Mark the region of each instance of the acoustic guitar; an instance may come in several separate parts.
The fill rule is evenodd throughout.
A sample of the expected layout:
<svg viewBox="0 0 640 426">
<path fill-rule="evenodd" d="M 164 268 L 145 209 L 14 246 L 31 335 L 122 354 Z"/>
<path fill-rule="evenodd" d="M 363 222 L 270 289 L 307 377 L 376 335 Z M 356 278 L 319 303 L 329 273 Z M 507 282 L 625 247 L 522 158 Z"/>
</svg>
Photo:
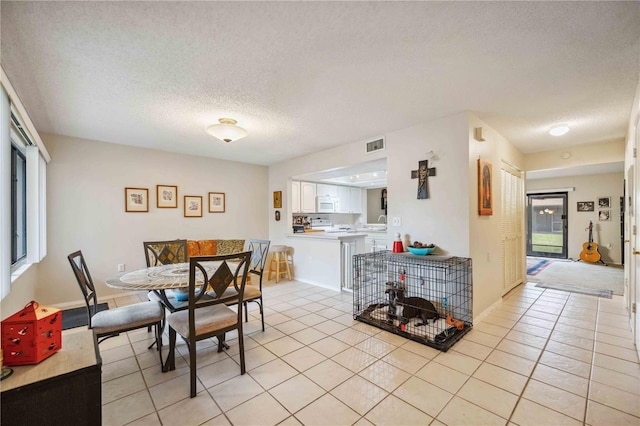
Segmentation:
<svg viewBox="0 0 640 426">
<path fill-rule="evenodd" d="M 587 262 L 591 262 L 595 263 L 597 262 L 601 262 L 601 256 L 598 250 L 598 243 L 593 242 L 592 231 L 593 226 L 591 220 L 588 228 L 589 234 L 588 242 L 583 243 L 583 249 L 580 254 L 580 259 Z"/>
</svg>

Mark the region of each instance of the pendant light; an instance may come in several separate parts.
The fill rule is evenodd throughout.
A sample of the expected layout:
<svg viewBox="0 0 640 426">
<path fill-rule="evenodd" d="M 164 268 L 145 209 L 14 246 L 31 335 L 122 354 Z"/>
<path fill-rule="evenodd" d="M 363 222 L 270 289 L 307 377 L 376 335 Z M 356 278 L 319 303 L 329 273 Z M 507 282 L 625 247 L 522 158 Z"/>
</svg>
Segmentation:
<svg viewBox="0 0 640 426">
<path fill-rule="evenodd" d="M 206 128 L 206 132 L 212 136 L 222 141 L 227 142 L 231 142 L 249 136 L 246 130 L 238 126 L 236 120 L 229 118 L 219 118 L 219 124 L 212 125 Z"/>
</svg>

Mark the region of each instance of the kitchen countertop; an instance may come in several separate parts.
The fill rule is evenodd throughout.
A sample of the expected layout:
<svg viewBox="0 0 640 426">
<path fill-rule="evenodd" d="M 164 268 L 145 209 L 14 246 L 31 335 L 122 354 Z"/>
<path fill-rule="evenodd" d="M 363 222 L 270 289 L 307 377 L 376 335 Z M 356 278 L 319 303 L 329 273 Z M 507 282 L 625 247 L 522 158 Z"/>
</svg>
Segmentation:
<svg viewBox="0 0 640 426">
<path fill-rule="evenodd" d="M 313 232 L 309 233 L 293 233 L 288 235 L 289 238 L 317 239 L 332 240 L 338 240 L 354 238 L 362 237 L 366 237 L 368 234 L 365 232 Z"/>
</svg>

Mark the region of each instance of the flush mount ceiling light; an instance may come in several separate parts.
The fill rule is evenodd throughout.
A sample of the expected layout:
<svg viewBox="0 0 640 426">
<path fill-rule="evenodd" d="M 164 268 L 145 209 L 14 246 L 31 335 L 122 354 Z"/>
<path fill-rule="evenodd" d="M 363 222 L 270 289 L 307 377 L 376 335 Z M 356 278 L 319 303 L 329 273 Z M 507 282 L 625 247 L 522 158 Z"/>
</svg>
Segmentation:
<svg viewBox="0 0 640 426">
<path fill-rule="evenodd" d="M 222 141 L 227 142 L 231 142 L 249 136 L 246 130 L 236 125 L 237 121 L 233 119 L 229 118 L 219 118 L 219 124 L 212 125 L 206 128 L 206 132 L 216 138 Z"/>
<path fill-rule="evenodd" d="M 570 129 L 568 125 L 564 123 L 563 124 L 559 124 L 554 126 L 549 130 L 549 134 L 553 136 L 561 136 L 567 133 Z"/>
</svg>

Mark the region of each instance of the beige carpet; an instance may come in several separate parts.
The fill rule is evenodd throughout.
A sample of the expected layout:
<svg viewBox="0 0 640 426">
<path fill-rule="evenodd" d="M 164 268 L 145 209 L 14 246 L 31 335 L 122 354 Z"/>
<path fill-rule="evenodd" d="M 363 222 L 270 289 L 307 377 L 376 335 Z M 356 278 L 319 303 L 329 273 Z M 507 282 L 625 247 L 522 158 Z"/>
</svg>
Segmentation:
<svg viewBox="0 0 640 426">
<path fill-rule="evenodd" d="M 553 283 L 562 284 L 594 289 L 607 289 L 612 290 L 615 295 L 622 295 L 624 290 L 624 270 L 622 266 L 614 265 L 605 266 L 601 264 L 591 263 L 581 261 L 577 262 L 565 260 L 555 260 L 551 264 L 534 276 L 528 276 L 528 281 L 532 282 Z"/>
</svg>

